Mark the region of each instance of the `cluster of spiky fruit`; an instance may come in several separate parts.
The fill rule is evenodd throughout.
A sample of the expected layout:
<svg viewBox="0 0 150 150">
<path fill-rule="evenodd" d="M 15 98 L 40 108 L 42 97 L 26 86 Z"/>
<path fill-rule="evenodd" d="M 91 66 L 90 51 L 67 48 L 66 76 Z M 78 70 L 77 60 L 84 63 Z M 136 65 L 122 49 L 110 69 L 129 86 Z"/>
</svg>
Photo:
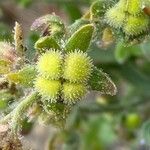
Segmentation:
<svg viewBox="0 0 150 150">
<path fill-rule="evenodd" d="M 69 103 L 74 103 L 78 100 L 82 98 L 86 93 L 88 88 L 87 87 L 87 82 L 89 78 L 92 71 L 92 64 L 91 60 L 87 55 L 87 54 L 77 50 L 73 52 L 67 53 L 69 54 L 63 55 L 60 51 L 50 50 L 49 50 L 40 57 L 37 64 L 37 68 L 39 73 L 35 81 L 35 87 L 42 96 L 43 97 L 52 101 L 50 102 L 56 102 L 60 100 L 60 99 L 64 101 L 64 103 L 71 104 Z"/>
<path fill-rule="evenodd" d="M 150 24 L 149 18 L 143 11 L 143 4 L 142 0 L 120 0 L 120 1 L 107 11 L 105 15 L 105 19 L 108 24 L 112 27 L 116 29 L 121 29 L 121 30 L 126 36 L 130 36 L 133 37 L 138 36 L 141 34 L 146 34 L 147 30 L 148 32 L 149 22 Z"/>
</svg>

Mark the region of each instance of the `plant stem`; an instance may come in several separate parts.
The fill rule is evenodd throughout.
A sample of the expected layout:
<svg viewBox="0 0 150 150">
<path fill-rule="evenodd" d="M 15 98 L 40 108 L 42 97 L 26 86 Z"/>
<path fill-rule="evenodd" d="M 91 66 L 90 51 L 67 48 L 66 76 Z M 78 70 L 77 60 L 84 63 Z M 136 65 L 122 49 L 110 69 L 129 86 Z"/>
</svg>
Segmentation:
<svg viewBox="0 0 150 150">
<path fill-rule="evenodd" d="M 13 111 L 12 119 L 11 124 L 12 122 L 12 131 L 15 133 L 18 131 L 20 123 L 23 118 L 22 117 L 23 113 L 25 113 L 25 112 L 29 107 L 30 106 L 36 101 L 38 100 L 38 93 L 36 92 L 34 92 L 32 93 L 22 101 L 20 103 Z"/>
</svg>

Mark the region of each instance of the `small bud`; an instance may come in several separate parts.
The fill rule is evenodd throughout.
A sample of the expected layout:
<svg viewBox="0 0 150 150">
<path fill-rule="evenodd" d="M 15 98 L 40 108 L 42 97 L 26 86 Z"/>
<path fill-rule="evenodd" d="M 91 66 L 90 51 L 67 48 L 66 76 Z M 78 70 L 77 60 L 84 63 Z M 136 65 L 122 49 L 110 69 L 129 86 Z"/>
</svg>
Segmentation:
<svg viewBox="0 0 150 150">
<path fill-rule="evenodd" d="M 34 84 L 35 88 L 39 93 L 41 95 L 46 98 L 51 100 L 52 101 L 56 101 L 57 97 L 58 98 L 61 88 L 61 83 L 60 81 L 50 80 L 45 79 L 40 77 L 37 77 L 35 80 Z"/>
<path fill-rule="evenodd" d="M 91 74 L 92 70 L 92 65 L 93 67 L 91 60 L 87 55 L 88 54 L 78 51 L 74 51 L 76 52 L 72 52 L 67 55 L 65 61 L 64 77 L 67 81 L 68 80 L 71 82 L 79 82 L 77 83 L 83 82 L 88 80 Z"/>
<path fill-rule="evenodd" d="M 63 59 L 61 58 L 63 58 L 60 52 L 56 51 L 55 51 L 49 50 L 51 51 L 48 51 L 40 57 L 38 62 L 37 65 L 38 72 L 43 76 L 51 79 L 59 79 L 61 77 L 62 71 L 62 65 Z"/>
<path fill-rule="evenodd" d="M 84 84 L 70 83 L 65 83 L 63 84 L 63 88 L 62 95 L 63 93 L 64 102 L 68 104 L 76 103 L 78 100 L 82 99 L 82 98 L 87 92 L 87 88 Z"/>
</svg>

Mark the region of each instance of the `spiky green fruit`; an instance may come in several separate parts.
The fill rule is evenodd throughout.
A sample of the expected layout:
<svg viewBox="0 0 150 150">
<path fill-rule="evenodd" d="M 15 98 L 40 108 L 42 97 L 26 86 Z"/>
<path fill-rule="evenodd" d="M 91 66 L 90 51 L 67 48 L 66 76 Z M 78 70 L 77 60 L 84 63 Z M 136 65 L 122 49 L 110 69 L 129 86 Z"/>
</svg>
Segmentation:
<svg viewBox="0 0 150 150">
<path fill-rule="evenodd" d="M 134 36 L 138 35 L 148 30 L 149 25 L 149 21 L 148 17 L 144 15 L 136 16 L 132 16 L 130 15 L 127 20 L 127 22 L 123 29 L 125 33 L 125 34 L 129 35 Z"/>
<path fill-rule="evenodd" d="M 87 92 L 87 86 L 83 84 L 71 83 L 65 83 L 63 84 L 63 88 L 62 92 L 63 98 L 65 103 L 70 104 L 74 103 L 81 99 L 82 99 L 82 98 Z"/>
<path fill-rule="evenodd" d="M 40 57 L 38 63 L 37 62 L 37 67 L 39 74 L 40 74 L 45 77 L 52 79 L 59 79 L 61 77 L 62 71 L 62 66 L 63 58 L 61 54 L 61 52 L 55 51 L 49 50 L 51 51 L 48 51 Z"/>
<path fill-rule="evenodd" d="M 119 0 L 119 2 L 114 6 L 107 11 L 105 15 L 105 22 L 111 26 L 111 27 L 116 29 L 120 28 L 121 29 L 119 34 L 121 35 L 121 34 L 125 35 L 125 39 L 133 39 L 133 37 L 139 39 L 147 34 L 149 23 L 150 22 L 148 17 L 147 15 L 143 13 L 142 5 L 144 4 L 142 0 Z"/>
<path fill-rule="evenodd" d="M 76 52 L 72 52 L 67 55 L 65 60 L 64 77 L 65 79 L 70 81 L 71 82 L 78 82 L 78 83 L 87 81 L 89 78 L 91 74 L 92 70 L 92 65 L 93 67 L 91 59 L 86 55 L 88 54 L 78 51 L 74 51 Z"/>
<path fill-rule="evenodd" d="M 49 99 L 54 102 L 56 101 L 60 93 L 61 89 L 61 82 L 56 80 L 51 80 L 45 79 L 41 77 L 37 77 L 34 83 L 35 88 L 39 93 L 43 97 L 47 99 Z"/>
<path fill-rule="evenodd" d="M 127 10 L 129 14 L 133 15 L 137 15 L 141 13 L 142 11 L 142 0 L 127 0 Z"/>
<path fill-rule="evenodd" d="M 123 26 L 125 19 L 125 14 L 122 9 L 119 8 L 115 6 L 115 7 L 110 8 L 106 13 L 105 15 L 105 19 L 107 23 L 111 26 L 115 28 L 121 28 Z"/>
</svg>

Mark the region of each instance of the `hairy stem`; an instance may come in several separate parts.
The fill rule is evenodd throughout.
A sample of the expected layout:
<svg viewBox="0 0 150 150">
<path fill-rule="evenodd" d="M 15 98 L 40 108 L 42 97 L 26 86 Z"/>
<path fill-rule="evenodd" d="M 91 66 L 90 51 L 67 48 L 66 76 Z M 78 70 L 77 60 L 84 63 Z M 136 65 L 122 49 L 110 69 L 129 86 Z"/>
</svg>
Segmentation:
<svg viewBox="0 0 150 150">
<path fill-rule="evenodd" d="M 19 128 L 20 122 L 21 122 L 23 113 L 25 113 L 25 112 L 29 107 L 30 106 L 36 101 L 38 100 L 38 93 L 36 92 L 34 92 L 27 97 L 14 109 L 12 117 L 12 130 L 14 133 L 18 133 L 17 132 Z"/>
</svg>

